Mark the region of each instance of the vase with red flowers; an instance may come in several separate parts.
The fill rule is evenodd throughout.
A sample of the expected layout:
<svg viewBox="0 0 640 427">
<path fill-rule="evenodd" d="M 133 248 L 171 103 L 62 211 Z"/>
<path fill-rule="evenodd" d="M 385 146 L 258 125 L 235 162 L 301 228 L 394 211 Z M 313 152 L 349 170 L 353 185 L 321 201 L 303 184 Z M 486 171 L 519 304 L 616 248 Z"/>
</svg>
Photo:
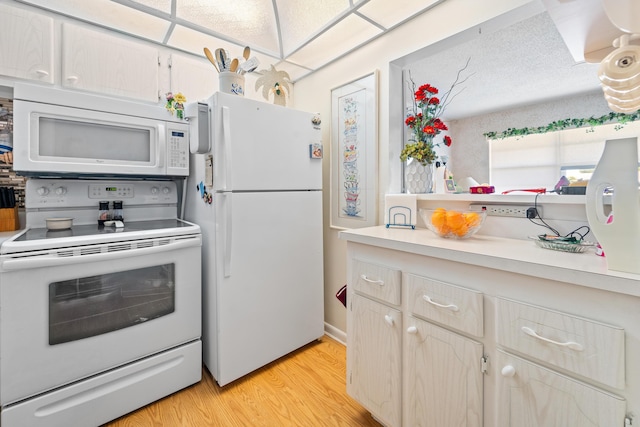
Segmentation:
<svg viewBox="0 0 640 427">
<path fill-rule="evenodd" d="M 441 118 L 447 105 L 461 91 L 453 91 L 457 86 L 465 81 L 468 77 L 461 80 L 461 73 L 467 68 L 469 60 L 466 65 L 458 72 L 456 79 L 448 91 L 440 97 L 438 89 L 430 84 L 423 84 L 416 89 L 416 85 L 409 75 L 408 87 L 413 95 L 413 101 L 404 124 L 412 131 L 409 140 L 404 146 L 401 152 L 400 158 L 405 163 L 405 187 L 408 193 L 428 193 L 433 191 L 433 165 L 438 158 L 434 148 L 442 144 L 448 147 L 453 143 L 449 135 L 440 136 L 441 133 L 449 129 Z"/>
</svg>

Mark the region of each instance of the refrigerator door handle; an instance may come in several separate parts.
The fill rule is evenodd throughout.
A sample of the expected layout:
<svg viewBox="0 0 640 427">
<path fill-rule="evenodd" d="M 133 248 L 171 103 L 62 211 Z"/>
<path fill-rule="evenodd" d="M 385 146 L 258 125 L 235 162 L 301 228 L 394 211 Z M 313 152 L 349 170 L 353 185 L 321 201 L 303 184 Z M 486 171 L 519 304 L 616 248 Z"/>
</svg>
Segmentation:
<svg viewBox="0 0 640 427">
<path fill-rule="evenodd" d="M 223 143 L 224 173 L 225 174 L 223 191 L 232 191 L 233 187 L 232 182 L 232 172 L 231 170 L 233 166 L 231 144 L 231 116 L 230 118 L 231 113 L 228 106 L 222 106 L 222 111 Z"/>
<path fill-rule="evenodd" d="M 222 195 L 224 214 L 223 222 L 224 220 L 224 238 L 223 242 L 224 246 L 224 260 L 223 271 L 224 277 L 231 277 L 231 263 L 232 241 L 232 200 L 233 196 L 232 193 L 223 193 Z"/>
</svg>

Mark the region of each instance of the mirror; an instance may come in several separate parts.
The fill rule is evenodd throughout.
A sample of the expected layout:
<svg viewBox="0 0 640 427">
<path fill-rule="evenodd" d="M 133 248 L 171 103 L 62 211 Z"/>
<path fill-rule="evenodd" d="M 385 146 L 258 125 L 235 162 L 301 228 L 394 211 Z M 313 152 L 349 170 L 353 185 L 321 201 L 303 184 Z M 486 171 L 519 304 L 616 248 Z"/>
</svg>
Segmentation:
<svg viewBox="0 0 640 427">
<path fill-rule="evenodd" d="M 474 75 L 467 80 L 465 89 L 451 101 L 443 115 L 453 141 L 449 155 L 449 166 L 456 179 L 471 176 L 481 183 L 491 181 L 489 143 L 482 134 L 492 131 L 498 132 L 511 128 L 543 126 L 556 120 L 572 117 L 578 118 L 604 115 L 610 112 L 602 94 L 597 74 L 598 64 L 576 63 L 544 7 L 539 4 L 520 8 L 506 16 L 502 16 L 424 49 L 419 53 L 394 61 L 406 77 L 409 71 L 417 85 L 428 83 L 446 90 L 451 84 L 460 68 L 470 58 L 469 72 Z M 400 173 L 400 161 L 392 162 L 392 174 Z M 537 187 L 553 187 L 560 175 L 552 182 L 540 182 Z M 403 89 L 404 97 L 409 103 L 412 95 Z"/>
</svg>

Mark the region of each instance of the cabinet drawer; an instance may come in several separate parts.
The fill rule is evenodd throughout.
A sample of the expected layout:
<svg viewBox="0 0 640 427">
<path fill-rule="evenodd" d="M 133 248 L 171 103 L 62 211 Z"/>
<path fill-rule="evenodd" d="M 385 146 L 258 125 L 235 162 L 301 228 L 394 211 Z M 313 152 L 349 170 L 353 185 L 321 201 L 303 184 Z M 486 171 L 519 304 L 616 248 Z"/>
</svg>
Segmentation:
<svg viewBox="0 0 640 427">
<path fill-rule="evenodd" d="M 478 337 L 483 337 L 483 293 L 411 274 L 406 274 L 407 297 L 409 313 L 441 324 Z"/>
<path fill-rule="evenodd" d="M 395 305 L 400 305 L 401 301 L 401 271 L 399 270 L 355 259 L 353 262 L 352 276 L 352 284 L 355 291 Z"/>
<path fill-rule="evenodd" d="M 598 322 L 502 298 L 497 298 L 497 343 L 548 364 L 559 367 L 610 386 L 621 389 L 625 387 L 624 329 L 603 324 Z"/>
<path fill-rule="evenodd" d="M 625 426 L 626 401 L 622 398 L 557 373 L 536 364 L 499 350 L 497 353 L 496 366 L 498 373 L 498 426 L 536 427 L 566 427 L 570 426 L 591 427 Z"/>
</svg>

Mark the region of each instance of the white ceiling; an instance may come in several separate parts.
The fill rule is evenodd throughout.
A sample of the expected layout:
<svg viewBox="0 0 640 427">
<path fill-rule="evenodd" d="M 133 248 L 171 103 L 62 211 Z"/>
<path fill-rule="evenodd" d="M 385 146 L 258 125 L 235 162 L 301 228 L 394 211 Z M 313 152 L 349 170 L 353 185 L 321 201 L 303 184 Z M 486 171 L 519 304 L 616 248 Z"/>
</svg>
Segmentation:
<svg viewBox="0 0 640 427">
<path fill-rule="evenodd" d="M 247 44 L 261 64 L 260 69 L 272 64 L 279 70 L 287 72 L 294 81 L 330 63 L 445 0 L 68 0 L 15 0 L 40 8 L 204 57 L 203 48 L 208 47 L 212 52 L 217 48 L 227 49 L 231 57 L 240 57 Z"/>
<path fill-rule="evenodd" d="M 293 82 L 325 66 L 447 0 L 14 0 L 19 2 L 203 57 L 203 48 L 225 48 L 231 57 L 241 57 L 244 46 L 248 45 L 261 64 L 259 70 L 273 64 L 279 70 L 288 72 Z M 638 8 L 632 5 L 640 0 L 532 0 L 526 7 L 526 18 L 519 17 L 518 22 L 495 29 L 485 24 L 468 31 L 484 31 L 452 46 L 449 39 L 411 55 L 402 67 L 411 71 L 417 83 L 429 82 L 442 90 L 447 88 L 460 67 L 471 57 L 469 73 L 474 73 L 464 90 L 447 109 L 447 118 L 451 120 L 560 97 L 601 90 L 597 75 L 597 64 L 611 49 L 612 38 L 622 33 L 608 20 L 603 3 L 619 5 L 622 16 L 638 15 Z"/>
</svg>

